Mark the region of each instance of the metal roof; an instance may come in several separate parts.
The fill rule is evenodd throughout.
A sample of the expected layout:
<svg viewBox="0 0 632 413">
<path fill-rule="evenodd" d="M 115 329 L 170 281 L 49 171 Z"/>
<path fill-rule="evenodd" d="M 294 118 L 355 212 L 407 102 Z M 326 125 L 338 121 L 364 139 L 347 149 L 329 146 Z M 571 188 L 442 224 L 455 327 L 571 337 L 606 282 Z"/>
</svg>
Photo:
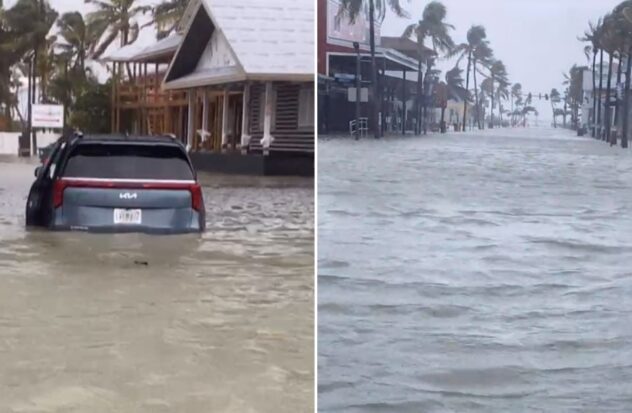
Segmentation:
<svg viewBox="0 0 632 413">
<path fill-rule="evenodd" d="M 202 0 L 211 18 L 223 33 L 247 75 L 252 74 L 304 74 L 313 76 L 315 71 L 315 46 L 314 41 L 315 19 L 314 0 L 309 0 Z"/>
<path fill-rule="evenodd" d="M 314 4 L 313 0 L 193 0 L 187 11 L 184 37 L 185 43 L 196 17 L 196 12 L 202 8 L 208 16 L 215 32 L 207 48 L 215 49 L 211 41 L 219 42 L 226 45 L 235 61 L 224 68 L 212 67 L 199 63 L 197 68 L 185 75 L 175 75 L 163 85 L 168 89 L 207 85 L 246 80 L 284 80 L 307 81 L 313 80 L 315 71 Z M 168 79 L 175 63 L 186 48 L 181 44 L 171 63 L 166 79 Z"/>
<path fill-rule="evenodd" d="M 170 58 L 174 54 L 182 40 L 183 36 L 179 34 L 175 34 L 160 40 L 150 46 L 143 46 L 136 43 L 125 46 L 111 53 L 101 60 L 115 62 L 129 62 L 148 61 L 165 57 Z"/>
</svg>

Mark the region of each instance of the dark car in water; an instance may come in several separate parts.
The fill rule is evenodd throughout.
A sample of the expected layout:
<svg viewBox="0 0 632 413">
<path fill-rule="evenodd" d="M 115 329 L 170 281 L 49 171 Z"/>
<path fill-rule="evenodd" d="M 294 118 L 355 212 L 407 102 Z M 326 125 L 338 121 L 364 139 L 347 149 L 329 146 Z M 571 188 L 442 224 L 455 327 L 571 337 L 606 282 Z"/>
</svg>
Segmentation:
<svg viewBox="0 0 632 413">
<path fill-rule="evenodd" d="M 170 137 L 152 137 L 84 136 L 77 135 L 70 138 L 59 139 L 54 145 L 46 162 L 35 170 L 36 179 L 31 188 L 26 205 L 26 224 L 56 230 L 72 230 L 96 232 L 126 232 L 173 233 L 202 232 L 205 228 L 205 210 L 202 190 L 185 147 L 178 141 Z"/>
</svg>

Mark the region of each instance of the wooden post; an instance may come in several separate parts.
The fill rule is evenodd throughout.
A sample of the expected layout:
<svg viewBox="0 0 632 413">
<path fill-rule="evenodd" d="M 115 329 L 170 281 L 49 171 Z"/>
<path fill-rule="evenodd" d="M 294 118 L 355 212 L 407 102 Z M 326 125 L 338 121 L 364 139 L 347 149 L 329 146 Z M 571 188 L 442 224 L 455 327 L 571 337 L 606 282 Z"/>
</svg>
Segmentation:
<svg viewBox="0 0 632 413">
<path fill-rule="evenodd" d="M 273 136 L 271 134 L 271 130 L 273 111 L 272 103 L 273 86 L 272 82 L 266 82 L 264 100 L 265 98 L 264 132 L 263 137 L 261 141 L 263 148 L 264 155 L 269 154 L 269 150 L 271 145 L 274 140 Z"/>
<path fill-rule="evenodd" d="M 195 90 L 191 89 L 187 91 L 188 99 L 188 111 L 187 134 L 185 144 L 189 148 L 193 141 L 195 130 L 194 132 L 195 126 L 195 112 L 194 108 L 195 102 Z"/>
<path fill-rule="evenodd" d="M 250 113 L 249 109 L 251 85 L 247 81 L 244 86 L 243 96 L 242 113 L 242 125 L 241 148 L 242 154 L 246 154 L 249 146 L 251 137 L 249 133 L 249 119 Z"/>
<path fill-rule="evenodd" d="M 407 98 L 406 93 L 407 92 L 406 87 L 406 69 L 404 69 L 403 72 L 402 94 L 402 107 L 403 111 L 402 116 L 402 134 L 406 134 L 406 115 L 407 107 L 406 102 Z"/>
<path fill-rule="evenodd" d="M 223 91 L 222 108 L 222 138 L 221 147 L 223 152 L 227 148 L 228 142 L 228 134 L 229 112 L 229 94 L 227 86 Z"/>
<path fill-rule="evenodd" d="M 121 133 L 120 126 L 121 111 L 120 106 L 120 91 L 121 83 L 123 79 L 123 65 L 120 63 L 118 63 L 118 67 L 116 80 L 117 84 L 117 100 L 116 121 L 116 125 L 115 129 L 117 133 Z"/>
<path fill-rule="evenodd" d="M 117 83 L 116 72 L 116 68 L 117 64 L 113 62 L 112 69 L 112 78 L 111 101 L 111 132 L 116 133 L 117 131 L 115 130 L 116 126 L 116 112 L 117 106 L 116 95 Z"/>
<path fill-rule="evenodd" d="M 204 89 L 203 99 L 202 122 L 202 135 L 201 133 L 202 146 L 204 147 L 205 143 L 210 135 L 208 123 L 209 117 L 209 101 L 208 90 Z"/>
</svg>

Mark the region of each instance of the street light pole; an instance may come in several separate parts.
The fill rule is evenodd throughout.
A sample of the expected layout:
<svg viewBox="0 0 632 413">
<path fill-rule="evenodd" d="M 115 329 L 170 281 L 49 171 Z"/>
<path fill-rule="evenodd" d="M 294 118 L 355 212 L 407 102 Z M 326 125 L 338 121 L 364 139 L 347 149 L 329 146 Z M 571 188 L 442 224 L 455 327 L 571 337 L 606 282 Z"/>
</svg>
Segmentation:
<svg viewBox="0 0 632 413">
<path fill-rule="evenodd" d="M 356 134 L 355 139 L 358 140 L 360 136 L 360 128 L 361 106 L 361 83 L 360 79 L 361 73 L 360 47 L 358 42 L 354 42 L 354 46 L 356 53 L 356 77 L 355 81 L 356 89 L 356 101 L 355 105 L 356 117 Z"/>
<path fill-rule="evenodd" d="M 374 133 L 375 138 L 378 139 L 381 137 L 381 127 L 379 105 L 377 82 L 377 69 L 375 55 L 375 29 L 374 25 L 375 9 L 374 0 L 369 0 L 370 47 L 371 55 L 371 77 L 372 99 L 372 105 Z"/>
</svg>

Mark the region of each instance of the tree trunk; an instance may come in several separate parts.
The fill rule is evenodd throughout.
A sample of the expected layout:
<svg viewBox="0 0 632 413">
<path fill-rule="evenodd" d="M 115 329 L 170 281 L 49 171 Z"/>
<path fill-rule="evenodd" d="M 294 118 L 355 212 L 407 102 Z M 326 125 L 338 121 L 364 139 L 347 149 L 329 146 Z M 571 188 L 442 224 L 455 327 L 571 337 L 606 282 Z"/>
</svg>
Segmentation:
<svg viewBox="0 0 632 413">
<path fill-rule="evenodd" d="M 446 133 L 446 127 L 444 117 L 445 119 L 445 113 L 446 107 L 444 106 L 442 106 L 441 111 L 441 133 Z"/>
<path fill-rule="evenodd" d="M 557 127 L 556 122 L 556 116 L 554 104 L 553 99 L 551 99 L 551 104 L 553 116 L 553 125 L 555 129 Z"/>
<path fill-rule="evenodd" d="M 480 116 L 480 110 L 478 96 L 477 82 L 476 73 L 476 59 L 474 59 L 473 64 L 473 78 L 474 82 L 475 98 L 475 104 L 477 121 L 477 125 L 480 131 L 481 129 L 482 131 Z"/>
<path fill-rule="evenodd" d="M 622 116 L 623 116 L 623 123 L 621 141 L 621 145 L 624 149 L 628 147 L 628 134 L 627 136 L 628 129 L 629 107 L 629 99 L 630 95 L 629 91 L 630 85 L 630 79 L 632 68 L 632 46 L 630 46 L 628 50 L 627 59 L 626 75 L 624 95 L 624 108 Z"/>
<path fill-rule="evenodd" d="M 618 133 L 613 137 L 614 142 L 615 146 L 617 143 L 618 135 L 620 134 L 620 130 L 618 124 L 620 113 L 621 100 L 617 95 L 616 102 L 614 120 L 615 127 Z M 616 82 L 617 88 L 621 81 L 622 67 L 622 62 L 623 52 L 619 50 L 618 57 L 617 78 Z"/>
<path fill-rule="evenodd" d="M 469 81 L 471 65 L 471 60 L 472 54 L 470 50 L 468 57 L 468 63 L 466 77 L 466 91 L 469 96 Z M 466 131 L 467 107 L 467 100 L 469 99 L 464 99 L 463 123 L 463 129 L 464 133 Z"/>
<path fill-rule="evenodd" d="M 421 133 L 421 101 L 423 80 L 422 63 L 422 57 L 420 52 L 418 63 L 418 71 L 417 88 L 417 92 L 415 102 L 415 117 L 416 121 L 415 126 L 415 134 L 418 135 Z"/>
<path fill-rule="evenodd" d="M 425 84 L 426 83 L 422 84 L 423 90 L 422 94 L 423 96 L 423 132 L 425 136 L 427 133 L 427 109 L 430 98 L 428 95 L 429 89 L 428 91 Z M 431 66 L 431 60 L 426 61 L 426 73 L 425 78 L 427 82 L 430 76 Z"/>
<path fill-rule="evenodd" d="M 611 126 L 611 112 L 610 99 L 611 85 L 612 73 L 613 57 L 613 53 L 609 53 L 609 58 L 608 75 L 606 91 L 606 103 L 604 117 L 604 123 L 606 127 L 606 133 L 605 138 L 607 142 L 610 142 Z"/>
<path fill-rule="evenodd" d="M 489 127 L 490 129 L 494 127 L 494 73 L 492 73 L 491 80 L 491 103 L 490 118 L 490 122 Z"/>
<path fill-rule="evenodd" d="M 371 64 L 372 99 L 373 116 L 374 124 L 374 135 L 376 139 L 379 139 L 381 135 L 379 104 L 377 82 L 377 71 L 375 55 L 375 34 L 374 19 L 375 9 L 374 0 L 369 0 L 369 11 L 370 33 L 370 42 Z"/>
<path fill-rule="evenodd" d="M 598 139 L 603 139 L 601 130 L 602 126 L 602 119 L 601 112 L 602 106 L 601 100 L 603 89 L 603 49 L 601 49 L 600 52 L 599 80 L 599 84 L 597 104 L 597 124 L 599 127 Z"/>
<path fill-rule="evenodd" d="M 592 124 L 592 132 L 591 136 L 594 138 L 596 134 L 596 115 L 597 111 L 596 84 L 596 63 L 597 49 L 593 49 L 592 80 L 592 84 L 593 86 L 592 91 L 593 103 Z"/>
</svg>

